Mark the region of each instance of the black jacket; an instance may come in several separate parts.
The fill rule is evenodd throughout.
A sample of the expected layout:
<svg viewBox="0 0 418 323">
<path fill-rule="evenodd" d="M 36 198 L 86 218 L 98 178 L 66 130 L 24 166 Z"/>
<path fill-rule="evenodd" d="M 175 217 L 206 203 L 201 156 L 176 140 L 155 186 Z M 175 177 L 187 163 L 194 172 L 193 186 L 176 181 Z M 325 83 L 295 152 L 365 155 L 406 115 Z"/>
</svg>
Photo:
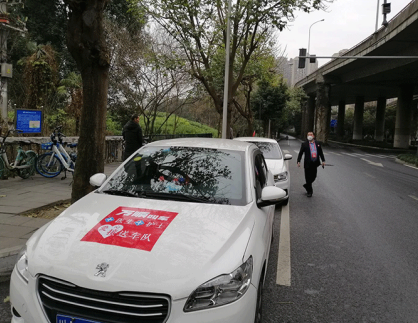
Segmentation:
<svg viewBox="0 0 418 323">
<path fill-rule="evenodd" d="M 142 130 L 138 123 L 134 122 L 135 121 L 129 120 L 125 125 L 122 132 L 123 138 L 125 141 L 125 159 L 128 157 L 143 145 Z"/>
<path fill-rule="evenodd" d="M 325 162 L 324 153 L 323 155 L 322 147 L 322 143 L 320 142 L 314 141 L 316 146 L 318 158 L 314 161 L 311 160 L 311 154 L 310 152 L 309 141 L 307 140 L 301 144 L 301 146 L 300 151 L 298 155 L 297 162 L 299 163 L 301 159 L 303 154 L 304 154 L 304 168 L 306 168 L 317 167 L 321 165 L 320 159 L 324 162 Z"/>
</svg>

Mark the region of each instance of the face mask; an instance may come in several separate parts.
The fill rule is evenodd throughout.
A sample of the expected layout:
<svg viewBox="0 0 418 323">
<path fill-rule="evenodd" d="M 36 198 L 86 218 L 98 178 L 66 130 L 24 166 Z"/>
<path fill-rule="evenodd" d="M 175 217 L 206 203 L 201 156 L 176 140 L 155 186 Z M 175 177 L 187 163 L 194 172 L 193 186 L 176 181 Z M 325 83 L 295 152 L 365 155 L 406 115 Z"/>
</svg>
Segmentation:
<svg viewBox="0 0 418 323">
<path fill-rule="evenodd" d="M 311 141 L 313 140 L 313 136 L 307 136 L 307 138 L 310 142 Z"/>
</svg>

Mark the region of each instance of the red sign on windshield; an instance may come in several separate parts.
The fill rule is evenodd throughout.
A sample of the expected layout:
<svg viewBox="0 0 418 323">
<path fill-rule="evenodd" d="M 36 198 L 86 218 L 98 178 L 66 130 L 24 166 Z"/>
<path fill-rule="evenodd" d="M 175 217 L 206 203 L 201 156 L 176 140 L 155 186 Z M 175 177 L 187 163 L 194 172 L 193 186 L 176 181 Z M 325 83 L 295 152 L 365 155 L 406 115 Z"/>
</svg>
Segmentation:
<svg viewBox="0 0 418 323">
<path fill-rule="evenodd" d="M 178 213 L 165 211 L 126 207 L 118 207 L 95 226 L 80 240 L 85 241 L 120 246 L 120 247 L 133 248 L 149 251 L 151 251 L 158 239 Z"/>
</svg>

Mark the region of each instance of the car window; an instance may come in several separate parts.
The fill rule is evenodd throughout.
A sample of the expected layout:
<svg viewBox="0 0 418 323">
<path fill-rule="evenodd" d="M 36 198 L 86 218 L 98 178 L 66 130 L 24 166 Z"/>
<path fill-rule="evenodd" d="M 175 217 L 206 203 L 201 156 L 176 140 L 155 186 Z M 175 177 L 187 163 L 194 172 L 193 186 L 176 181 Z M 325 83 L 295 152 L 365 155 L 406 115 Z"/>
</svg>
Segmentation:
<svg viewBox="0 0 418 323">
<path fill-rule="evenodd" d="M 112 176 L 100 192 L 118 190 L 133 194 L 142 192 L 161 193 L 167 193 L 205 199 L 210 203 L 216 203 L 238 205 L 246 205 L 244 166 L 244 152 L 190 147 L 163 147 L 149 146 L 142 149 L 127 162 L 124 167 Z M 170 199 L 170 195 L 166 194 L 165 199 Z"/>
<path fill-rule="evenodd" d="M 278 144 L 276 143 L 269 142 L 265 142 L 253 141 L 255 142 L 250 142 L 256 145 L 261 151 L 263 154 L 265 159 L 282 159 L 282 155 Z"/>
<path fill-rule="evenodd" d="M 254 168 L 255 176 L 255 180 L 256 188 L 255 186 L 257 199 L 261 198 L 261 193 L 262 189 L 266 186 L 267 180 L 267 168 L 264 161 L 263 156 L 259 153 L 255 155 Z"/>
</svg>

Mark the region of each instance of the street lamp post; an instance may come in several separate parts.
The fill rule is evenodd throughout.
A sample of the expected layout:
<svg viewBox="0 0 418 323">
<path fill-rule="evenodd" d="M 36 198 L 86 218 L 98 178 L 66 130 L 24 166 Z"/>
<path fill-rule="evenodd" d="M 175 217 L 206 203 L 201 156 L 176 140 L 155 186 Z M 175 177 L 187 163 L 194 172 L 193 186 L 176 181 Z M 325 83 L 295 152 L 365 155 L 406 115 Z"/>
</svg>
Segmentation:
<svg viewBox="0 0 418 323">
<path fill-rule="evenodd" d="M 222 139 L 227 139 L 227 118 L 228 114 L 229 84 L 229 73 L 230 65 L 229 67 L 230 51 L 230 23 L 231 13 L 230 15 L 231 9 L 231 0 L 228 0 L 228 11 L 226 16 L 227 18 L 226 43 L 225 66 L 224 89 L 223 115 L 222 132 Z"/>
<path fill-rule="evenodd" d="M 311 29 L 314 24 L 324 21 L 326 19 L 322 19 L 320 20 L 315 22 L 311 24 L 310 28 L 309 29 L 308 46 L 308 50 L 307 55 L 311 56 L 310 55 L 310 39 Z M 310 72 L 310 61 L 308 61 L 307 70 L 307 76 Z"/>
<path fill-rule="evenodd" d="M 376 21 L 375 32 L 377 32 L 378 27 L 378 23 L 379 7 L 379 0 L 377 0 L 377 8 L 376 17 Z"/>
</svg>

